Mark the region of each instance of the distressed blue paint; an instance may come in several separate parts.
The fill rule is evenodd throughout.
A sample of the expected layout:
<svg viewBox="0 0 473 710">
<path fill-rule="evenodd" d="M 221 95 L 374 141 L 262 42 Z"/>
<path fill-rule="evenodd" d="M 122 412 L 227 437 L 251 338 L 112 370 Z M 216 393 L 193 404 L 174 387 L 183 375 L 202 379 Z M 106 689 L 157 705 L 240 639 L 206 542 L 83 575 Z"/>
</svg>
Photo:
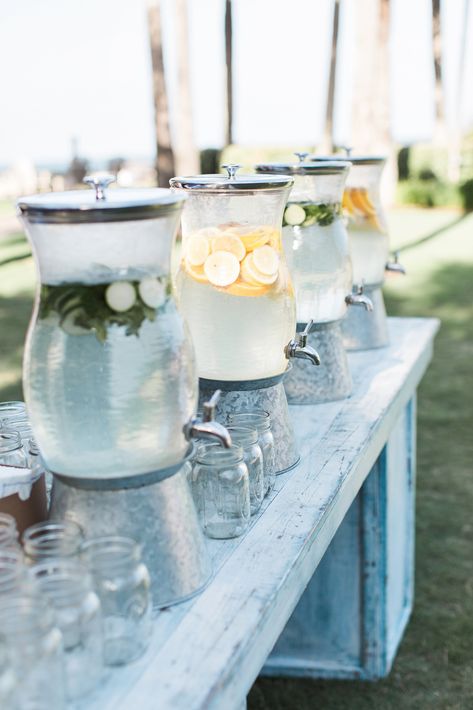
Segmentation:
<svg viewBox="0 0 473 710">
<path fill-rule="evenodd" d="M 412 609 L 413 595 L 415 472 L 415 395 L 399 417 L 390 434 L 387 442 L 331 543 L 325 555 L 263 669 L 264 675 L 284 675 L 302 677 L 377 679 L 386 676 L 389 672 Z"/>
</svg>

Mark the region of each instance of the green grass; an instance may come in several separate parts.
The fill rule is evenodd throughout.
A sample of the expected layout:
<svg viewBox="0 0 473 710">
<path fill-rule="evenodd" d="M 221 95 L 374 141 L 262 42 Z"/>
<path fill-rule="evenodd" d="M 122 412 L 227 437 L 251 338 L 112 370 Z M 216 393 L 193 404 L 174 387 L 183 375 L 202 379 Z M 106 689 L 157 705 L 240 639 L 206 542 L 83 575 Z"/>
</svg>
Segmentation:
<svg viewBox="0 0 473 710">
<path fill-rule="evenodd" d="M 399 257 L 408 269 L 408 277 L 391 278 L 385 293 L 389 314 L 404 316 L 439 316 L 443 323 L 436 341 L 434 360 L 421 385 L 419 395 L 416 597 L 414 613 L 390 676 L 385 680 L 374 683 L 259 679 L 250 693 L 249 710 L 470 710 L 473 706 L 473 436 L 473 216 L 462 218 L 456 212 L 403 209 L 390 213 L 393 246 L 404 248 Z"/>
<path fill-rule="evenodd" d="M 401 248 L 401 260 L 408 269 L 408 277 L 389 279 L 386 301 L 390 314 L 437 316 L 442 319 L 442 327 L 436 341 L 434 360 L 420 388 L 419 405 L 416 599 L 415 611 L 389 679 L 375 683 L 277 680 L 263 679 L 257 681 L 249 696 L 249 710 L 470 710 L 473 706 L 473 517 L 472 435 L 473 351 L 473 215 L 462 218 L 456 211 L 403 209 L 390 213 L 393 246 Z M 31 258 L 0 266 L 0 400 L 21 396 L 21 360 L 23 341 L 31 309 L 34 275 Z M 12 248 L 27 251 L 27 246 L 14 238 L 12 243 L 0 243 L 0 264 Z"/>
</svg>

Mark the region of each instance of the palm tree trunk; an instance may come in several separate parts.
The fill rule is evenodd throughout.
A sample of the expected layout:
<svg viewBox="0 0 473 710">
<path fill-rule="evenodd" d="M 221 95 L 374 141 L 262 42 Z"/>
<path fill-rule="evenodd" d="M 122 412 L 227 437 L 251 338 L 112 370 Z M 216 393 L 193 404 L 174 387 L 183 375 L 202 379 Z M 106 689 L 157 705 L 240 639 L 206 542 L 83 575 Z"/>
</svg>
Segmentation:
<svg viewBox="0 0 473 710">
<path fill-rule="evenodd" d="M 334 149 L 333 124 L 335 97 L 335 90 L 338 46 L 340 8 L 341 0 L 334 0 L 333 20 L 332 29 L 332 38 L 329 75 L 324 135 L 321 148 L 322 152 L 332 153 Z"/>
<path fill-rule="evenodd" d="M 192 90 L 191 83 L 189 46 L 189 25 L 187 0 L 174 0 L 174 4 L 176 16 L 178 56 L 177 114 L 176 121 L 175 146 L 175 156 L 176 170 L 179 175 L 193 175 L 199 172 L 199 156 L 195 145 L 193 132 Z"/>
<path fill-rule="evenodd" d="M 233 34 L 232 11 L 232 0 L 225 0 L 225 46 L 226 68 L 226 131 L 225 140 L 227 146 L 233 144 Z"/>
<path fill-rule="evenodd" d="M 175 174 L 174 156 L 172 146 L 170 129 L 169 108 L 166 86 L 164 66 L 162 38 L 162 26 L 159 0 L 148 0 L 148 26 L 152 66 L 153 95 L 155 116 L 156 148 L 157 153 L 156 166 L 158 185 L 162 187 L 169 187 L 169 181 Z"/>
<path fill-rule="evenodd" d="M 440 0 L 432 0 L 432 44 L 434 68 L 435 85 L 434 92 L 435 116 L 435 131 L 434 138 L 436 142 L 444 142 L 446 135 L 445 108 L 445 103 L 442 76 L 442 49 L 441 26 L 441 19 Z"/>
</svg>

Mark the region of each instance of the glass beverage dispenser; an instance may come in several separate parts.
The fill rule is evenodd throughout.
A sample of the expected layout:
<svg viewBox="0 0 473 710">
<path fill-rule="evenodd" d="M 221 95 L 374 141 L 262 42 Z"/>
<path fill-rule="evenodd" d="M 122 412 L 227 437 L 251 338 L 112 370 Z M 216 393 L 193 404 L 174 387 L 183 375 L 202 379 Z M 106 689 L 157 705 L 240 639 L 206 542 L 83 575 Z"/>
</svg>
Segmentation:
<svg viewBox="0 0 473 710">
<path fill-rule="evenodd" d="M 114 178 L 85 178 L 94 189 L 37 195 L 20 199 L 18 209 L 34 252 L 40 283 L 25 349 L 24 368 L 25 399 L 34 435 L 47 468 L 55 475 L 52 515 L 73 517 L 90 533 L 119 532 L 143 540 L 143 534 L 158 534 L 156 529 L 170 513 L 163 500 L 167 489 L 170 497 L 180 496 L 187 516 L 189 504 L 178 474 L 189 451 L 189 438 L 195 433 L 215 435 L 228 444 L 226 431 L 217 423 L 198 424 L 195 419 L 198 392 L 193 348 L 186 328 L 173 299 L 170 276 L 170 257 L 184 196 L 160 189 L 105 189 Z M 196 518 L 179 519 L 179 504 L 174 503 L 174 521 L 166 520 L 166 536 L 160 535 L 163 543 L 160 577 L 177 562 L 173 556 L 174 541 L 195 536 L 191 565 L 202 569 L 207 565 Z M 150 526 L 137 516 L 141 499 L 149 505 L 157 488 Z M 200 575 L 193 570 L 190 587 L 177 585 L 169 594 L 187 595 Z M 153 573 L 157 559 L 145 560 Z"/>
<path fill-rule="evenodd" d="M 348 302 L 366 304 L 366 299 L 351 299 L 352 271 L 347 232 L 342 215 L 341 201 L 345 182 L 351 163 L 340 161 L 309 163 L 301 162 L 295 164 L 285 163 L 261 164 L 256 166 L 257 174 L 291 174 L 294 178 L 294 185 L 283 215 L 283 244 L 296 294 L 298 332 L 307 331 L 308 342 L 320 353 L 321 363 L 320 368 L 308 368 L 305 363 L 291 371 L 284 382 L 289 401 L 293 403 L 309 404 L 343 398 L 351 392 L 351 381 L 347 360 L 341 337 L 340 322 L 345 316 Z M 315 325 L 307 327 L 313 320 Z"/>
<path fill-rule="evenodd" d="M 289 176 L 235 175 L 239 165 L 224 166 L 228 175 L 204 175 L 174 178 L 169 182 L 174 190 L 185 193 L 188 197 L 182 217 L 182 253 L 176 280 L 179 305 L 189 325 L 195 349 L 201 392 L 206 397 L 216 384 L 223 391 L 218 410 L 221 417 L 250 406 L 251 392 L 259 392 L 253 396 L 252 407 L 259 409 L 271 409 L 272 423 L 277 430 L 280 421 L 280 469 L 286 469 L 296 461 L 293 444 L 286 440 L 293 437 L 287 419 L 285 398 L 275 394 L 288 367 L 288 357 L 312 357 L 311 351 L 295 342 L 296 318 L 294 292 L 282 249 L 281 234 L 282 216 L 293 179 Z M 278 408 L 284 410 L 279 418 L 276 414 Z"/>
<path fill-rule="evenodd" d="M 350 311 L 343 325 L 344 338 L 346 347 L 351 350 L 366 349 L 385 346 L 388 342 L 386 315 L 381 289 L 383 284 L 386 270 L 403 272 L 403 268 L 396 262 L 389 263 L 389 240 L 386 220 L 380 198 L 380 182 L 386 159 L 379 156 L 350 156 L 331 156 L 331 160 L 349 160 L 352 164 L 346 185 L 342 204 L 347 223 L 353 270 L 353 294 L 365 293 L 373 303 L 373 311 L 369 313 L 360 311 Z M 318 161 L 327 159 L 315 155 L 311 160 Z"/>
</svg>

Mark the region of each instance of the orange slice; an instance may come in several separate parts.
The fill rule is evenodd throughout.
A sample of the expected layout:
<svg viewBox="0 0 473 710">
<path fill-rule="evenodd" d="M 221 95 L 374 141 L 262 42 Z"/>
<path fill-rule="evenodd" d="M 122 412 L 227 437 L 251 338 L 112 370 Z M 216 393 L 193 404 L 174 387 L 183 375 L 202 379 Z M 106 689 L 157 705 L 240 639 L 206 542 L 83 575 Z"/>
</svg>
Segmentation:
<svg viewBox="0 0 473 710">
<path fill-rule="evenodd" d="M 254 249 L 253 254 L 253 263 L 257 270 L 263 274 L 268 276 L 272 276 L 278 271 L 279 265 L 279 255 L 270 245 L 264 245 L 264 246 Z"/>
<path fill-rule="evenodd" d="M 243 279 L 247 282 L 253 285 L 271 285 L 275 283 L 278 277 L 278 270 L 274 274 L 268 275 L 263 273 L 255 266 L 253 254 L 248 254 L 243 261 L 241 267 L 241 274 Z"/>
<path fill-rule="evenodd" d="M 243 260 L 246 254 L 246 250 L 241 239 L 237 236 L 231 234 L 219 233 L 219 235 L 212 238 L 211 241 L 211 248 L 212 252 L 223 251 L 234 254 L 239 261 Z"/>
<path fill-rule="evenodd" d="M 238 278 L 240 271 L 240 263 L 235 255 L 226 251 L 216 251 L 206 258 L 204 266 L 204 271 L 210 283 L 215 286 L 224 287 L 231 285 Z"/>
<path fill-rule="evenodd" d="M 227 230 L 228 233 L 238 236 L 243 243 L 247 251 L 252 251 L 256 248 L 263 246 L 269 241 L 273 228 L 264 226 L 241 226 L 239 227 L 232 227 Z"/>
<path fill-rule="evenodd" d="M 184 246 L 186 259 L 193 266 L 202 266 L 206 260 L 210 253 L 210 246 L 209 239 L 201 234 L 195 233 L 190 235 L 186 241 Z"/>
<path fill-rule="evenodd" d="M 253 285 L 247 282 L 238 280 L 227 288 L 226 292 L 232 295 L 238 296 L 255 297 L 263 295 L 268 291 L 269 286 L 259 285 Z"/>
<path fill-rule="evenodd" d="M 195 280 L 201 283 L 208 283 L 208 280 L 205 274 L 202 266 L 193 266 L 187 261 L 184 262 L 184 270 Z"/>
<path fill-rule="evenodd" d="M 376 215 L 376 210 L 373 205 L 368 195 L 366 188 L 352 188 L 350 196 L 353 204 L 364 216 L 369 217 Z"/>
<path fill-rule="evenodd" d="M 351 190 L 347 189 L 346 189 L 343 194 L 342 203 L 342 207 L 348 214 L 353 215 L 355 211 L 355 208 L 353 204 L 352 200 L 350 196 Z"/>
</svg>

